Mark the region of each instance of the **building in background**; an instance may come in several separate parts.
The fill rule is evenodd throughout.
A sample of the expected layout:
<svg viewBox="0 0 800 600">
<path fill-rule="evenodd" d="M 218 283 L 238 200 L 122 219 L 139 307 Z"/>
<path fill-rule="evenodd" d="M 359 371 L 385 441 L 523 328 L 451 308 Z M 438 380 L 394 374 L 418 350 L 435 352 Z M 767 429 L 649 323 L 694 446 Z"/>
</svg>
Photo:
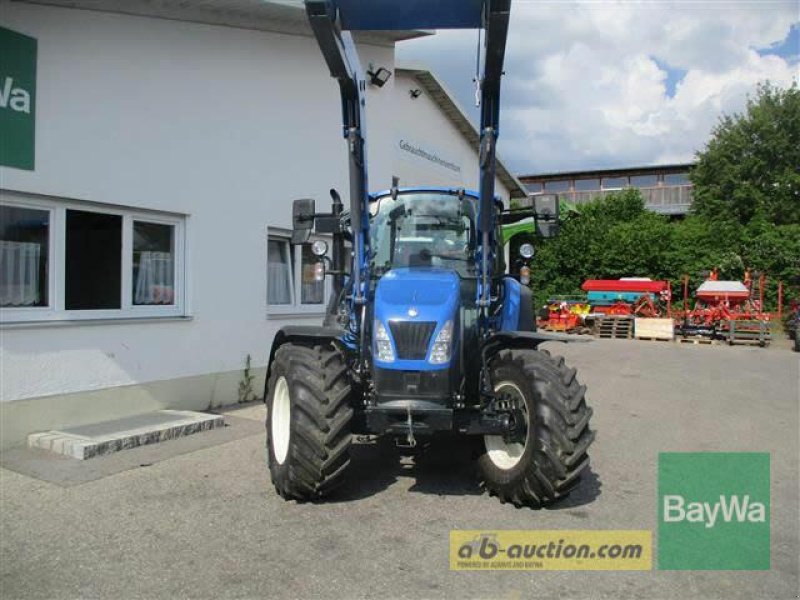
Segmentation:
<svg viewBox="0 0 800 600">
<path fill-rule="evenodd" d="M 395 71 L 395 102 L 400 114 L 407 114 L 415 121 L 414 126 L 417 131 L 432 132 L 456 129 L 460 135 L 450 135 L 437 138 L 429 135 L 428 141 L 420 145 L 409 130 L 405 121 L 399 121 L 396 136 L 394 171 L 401 179 L 401 185 L 405 185 L 407 181 L 418 181 L 429 185 L 462 186 L 471 189 L 478 189 L 476 151 L 479 145 L 479 133 L 475 127 L 438 77 L 423 66 L 399 64 Z M 496 172 L 496 188 L 507 205 L 510 197 L 524 197 L 526 192 L 522 183 L 508 171 L 502 161 L 498 161 Z"/>
<path fill-rule="evenodd" d="M 683 215 L 687 213 L 692 201 L 692 185 L 687 176 L 694 163 L 682 163 L 678 164 L 566 172 L 530 175 L 524 175 L 519 177 L 530 194 L 555 193 L 562 199 L 574 204 L 580 204 L 628 187 L 634 187 L 640 190 L 647 208 L 659 213 L 669 215 Z"/>
<path fill-rule="evenodd" d="M 309 248 L 289 245 L 292 199 L 312 196 L 323 209 L 334 186 L 347 198 L 347 162 L 337 83 L 331 79 L 300 5 L 283 2 L 182 0 L 106 2 L 88 0 L 0 1 L 0 80 L 2 84 L 0 185 L 0 441 L 4 447 L 21 442 L 29 432 L 100 421 L 165 408 L 203 409 L 236 402 L 247 356 L 256 368 L 255 392 L 260 394 L 271 338 L 285 323 L 320 323 L 330 286 L 313 281 Z M 394 174 L 404 186 L 431 185 L 478 187 L 477 134 L 432 74 L 421 68 L 396 69 L 394 44 L 429 31 L 365 33 L 356 37 L 363 64 L 385 69 L 394 74 L 382 87 L 367 85 L 370 189 L 388 188 Z M 500 165 L 496 192 L 505 200 L 526 195 L 522 185 Z"/>
</svg>

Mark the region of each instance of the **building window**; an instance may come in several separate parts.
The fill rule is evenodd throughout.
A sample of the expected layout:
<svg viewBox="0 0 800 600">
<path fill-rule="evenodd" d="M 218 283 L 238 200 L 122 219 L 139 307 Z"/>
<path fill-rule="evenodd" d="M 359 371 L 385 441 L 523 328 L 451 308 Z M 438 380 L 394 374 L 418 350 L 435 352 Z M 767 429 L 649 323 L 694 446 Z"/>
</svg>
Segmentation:
<svg viewBox="0 0 800 600">
<path fill-rule="evenodd" d="M 581 180 L 575 180 L 575 191 L 596 191 L 600 190 L 600 183 L 599 179 L 585 179 Z"/>
<path fill-rule="evenodd" d="M 122 216 L 76 210 L 66 210 L 65 284 L 65 310 L 78 310 L 121 309 L 121 299 Z"/>
<path fill-rule="evenodd" d="M 556 193 L 569 191 L 570 187 L 570 181 L 564 180 L 560 180 L 558 181 L 549 181 L 544 184 L 544 188 L 546 192 L 554 192 Z"/>
<path fill-rule="evenodd" d="M 292 248 L 288 240 L 270 238 L 268 242 L 268 304 L 273 305 L 293 305 L 293 289 L 292 262 L 291 258 Z"/>
<path fill-rule="evenodd" d="M 133 227 L 132 297 L 133 305 L 175 305 L 175 225 L 134 220 Z"/>
<path fill-rule="evenodd" d="M 622 189 L 628 185 L 628 181 L 626 177 L 619 177 L 615 178 L 602 178 L 601 181 L 602 188 L 607 190 L 610 189 Z"/>
<path fill-rule="evenodd" d="M 632 187 L 640 188 L 653 187 L 657 185 L 657 175 L 641 175 L 639 176 L 633 176 L 630 178 Z"/>
<path fill-rule="evenodd" d="M 0 318 L 3 322 L 129 318 L 140 317 L 183 316 L 185 307 L 184 288 L 185 216 L 34 197 L 3 190 L 0 211 Z"/>
<path fill-rule="evenodd" d="M 291 245 L 287 235 L 270 233 L 268 237 L 267 254 L 267 297 L 270 313 L 275 314 L 299 312 L 323 312 L 329 291 L 328 280 L 318 281 L 315 276 L 316 266 L 319 260 L 311 251 L 310 243 L 301 245 Z"/>
<path fill-rule="evenodd" d="M 0 307 L 46 307 L 49 303 L 49 278 L 48 274 L 50 239 L 51 211 L 41 209 L 2 205 L 0 209 Z"/>
<path fill-rule="evenodd" d="M 675 174 L 668 174 L 664 176 L 664 181 L 666 185 L 686 185 L 690 184 L 687 173 L 677 173 Z"/>
</svg>

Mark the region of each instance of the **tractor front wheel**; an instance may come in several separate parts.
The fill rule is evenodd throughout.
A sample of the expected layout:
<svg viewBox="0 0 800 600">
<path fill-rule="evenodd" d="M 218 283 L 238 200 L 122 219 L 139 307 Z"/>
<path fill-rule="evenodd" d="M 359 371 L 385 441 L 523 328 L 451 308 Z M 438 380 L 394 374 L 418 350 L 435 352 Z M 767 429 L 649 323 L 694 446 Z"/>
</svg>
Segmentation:
<svg viewBox="0 0 800 600">
<path fill-rule="evenodd" d="M 563 498 L 576 486 L 581 475 L 589 465 L 588 449 L 595 436 L 588 426 L 592 411 L 585 402 L 585 387 L 577 382 L 575 369 L 567 368 L 562 357 L 551 357 L 546 351 L 528 350 L 510 350 L 499 353 L 490 363 L 491 375 L 497 402 L 501 410 L 506 409 L 524 420 L 525 424 L 519 424 L 517 437 L 490 435 L 484 436 L 484 451 L 478 462 L 484 487 L 503 502 L 510 502 L 517 506 L 541 507 Z"/>
<path fill-rule="evenodd" d="M 324 496 L 342 482 L 343 476 L 350 462 L 349 453 L 352 437 L 350 428 L 353 412 L 350 402 L 351 390 L 348 368 L 340 351 L 333 345 L 311 347 L 286 343 L 276 351 L 267 386 L 267 460 L 272 481 L 277 492 L 286 499 L 311 500 Z"/>
</svg>

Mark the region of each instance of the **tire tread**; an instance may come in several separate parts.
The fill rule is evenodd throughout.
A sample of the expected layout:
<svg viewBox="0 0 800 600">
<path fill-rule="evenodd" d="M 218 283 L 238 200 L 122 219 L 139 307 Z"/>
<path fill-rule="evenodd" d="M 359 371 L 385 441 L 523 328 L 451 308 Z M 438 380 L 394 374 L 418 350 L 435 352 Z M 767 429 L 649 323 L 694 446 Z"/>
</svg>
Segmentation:
<svg viewBox="0 0 800 600">
<path fill-rule="evenodd" d="M 593 411 L 585 404 L 586 387 L 578 382 L 576 369 L 567 366 L 563 357 L 550 355 L 548 351 L 528 350 L 507 350 L 498 354 L 490 365 L 493 369 L 511 365 L 518 370 L 526 380 L 533 382 L 535 443 L 528 462 L 517 476 L 499 477 L 493 468 L 486 466 L 488 459 L 480 461 L 482 484 L 490 494 L 518 506 L 543 507 L 564 498 L 577 484 L 582 474 L 589 466 L 588 449 L 596 436 L 589 426 Z"/>
<path fill-rule="evenodd" d="M 350 462 L 350 450 L 352 439 L 350 427 L 353 415 L 351 404 L 352 390 L 348 367 L 341 352 L 334 344 L 310 346 L 286 343 L 277 350 L 267 385 L 267 390 L 273 390 L 280 376 L 285 376 L 291 390 L 295 390 L 291 399 L 293 411 L 287 469 L 277 464 L 268 448 L 268 458 L 270 474 L 277 493 L 287 499 L 316 500 L 329 493 L 342 483 Z M 267 444 L 270 444 L 270 431 L 267 427 Z"/>
</svg>

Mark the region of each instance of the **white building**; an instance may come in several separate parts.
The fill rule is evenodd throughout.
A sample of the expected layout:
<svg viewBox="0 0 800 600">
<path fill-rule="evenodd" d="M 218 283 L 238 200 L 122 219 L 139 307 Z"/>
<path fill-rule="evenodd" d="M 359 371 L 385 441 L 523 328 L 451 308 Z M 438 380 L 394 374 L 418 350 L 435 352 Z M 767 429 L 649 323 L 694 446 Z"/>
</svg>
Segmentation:
<svg viewBox="0 0 800 600">
<path fill-rule="evenodd" d="M 315 197 L 319 208 L 328 206 L 331 186 L 347 197 L 347 168 L 338 94 L 298 4 L 241 0 L 214 3 L 202 0 L 53 0 L 34 2 L 0 0 L 0 139 L 4 139 L 0 170 L 0 423 L 3 448 L 21 442 L 28 432 L 99 421 L 166 407 L 197 409 L 235 403 L 247 355 L 251 356 L 259 396 L 272 335 L 285 323 L 319 323 L 327 289 L 301 280 L 308 252 L 288 245 L 292 198 Z M 394 73 L 384 87 L 367 86 L 370 189 L 387 189 L 394 174 L 406 185 L 452 185 L 477 188 L 477 133 L 433 75 L 423 69 L 395 67 L 394 42 L 430 32 L 391 32 L 357 37 L 362 61 Z M 502 198 L 524 196 L 522 185 L 500 164 L 497 191 Z"/>
</svg>

